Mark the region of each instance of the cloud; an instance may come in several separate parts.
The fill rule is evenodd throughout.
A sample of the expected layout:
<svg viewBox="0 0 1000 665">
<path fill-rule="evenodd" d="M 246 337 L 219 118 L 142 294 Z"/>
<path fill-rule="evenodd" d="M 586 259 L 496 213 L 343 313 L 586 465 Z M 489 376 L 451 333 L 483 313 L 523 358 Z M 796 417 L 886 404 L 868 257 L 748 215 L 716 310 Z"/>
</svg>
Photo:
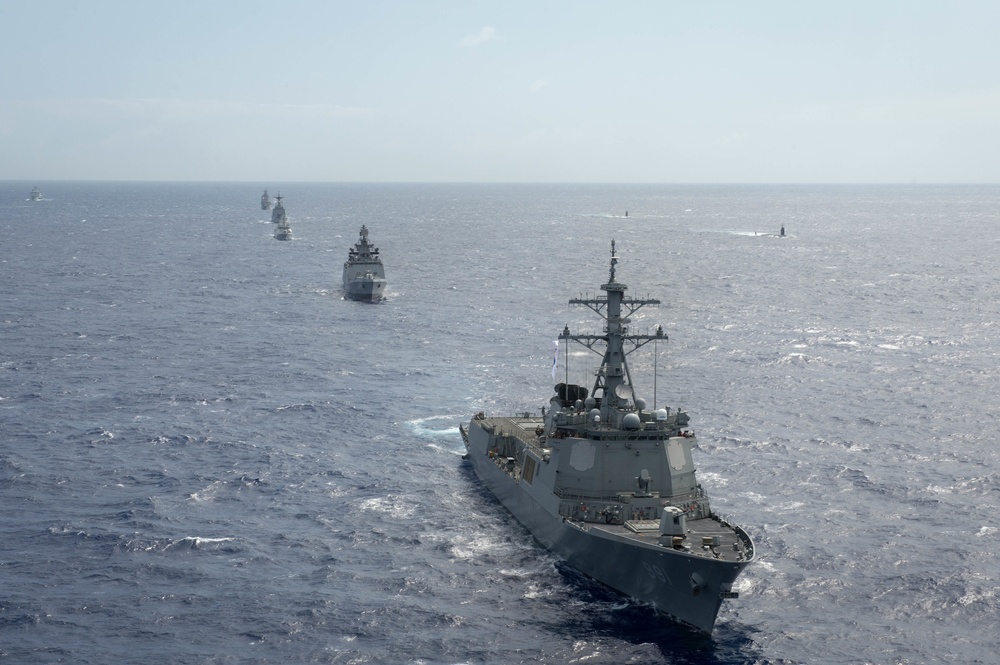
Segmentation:
<svg viewBox="0 0 1000 665">
<path fill-rule="evenodd" d="M 463 37 L 459 42 L 459 46 L 467 48 L 479 46 L 488 42 L 497 40 L 499 38 L 495 29 L 488 26 L 482 28 L 478 34 Z"/>
</svg>

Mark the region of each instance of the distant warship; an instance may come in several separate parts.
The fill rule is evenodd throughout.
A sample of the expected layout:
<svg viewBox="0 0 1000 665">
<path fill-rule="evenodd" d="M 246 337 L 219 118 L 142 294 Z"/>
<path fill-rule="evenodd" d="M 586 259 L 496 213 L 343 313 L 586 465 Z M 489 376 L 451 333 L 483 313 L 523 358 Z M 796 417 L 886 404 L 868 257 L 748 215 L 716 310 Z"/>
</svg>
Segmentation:
<svg viewBox="0 0 1000 665">
<path fill-rule="evenodd" d="M 272 207 L 272 202 L 270 198 L 266 189 L 265 189 L 263 194 L 261 198 L 261 210 L 268 210 Z"/>
<path fill-rule="evenodd" d="M 274 236 L 278 240 L 292 240 L 292 231 L 286 217 L 283 216 L 282 220 L 277 225 Z"/>
<path fill-rule="evenodd" d="M 281 225 L 280 224 L 287 222 L 287 218 L 282 201 L 283 198 L 280 194 L 275 197 L 276 202 L 273 208 L 271 222 Z"/>
<path fill-rule="evenodd" d="M 35 201 L 40 200 L 43 198 L 41 193 L 37 186 L 35 186 L 30 193 L 30 200 Z"/>
<path fill-rule="evenodd" d="M 368 241 L 368 229 L 363 225 L 360 230 L 360 239 L 349 251 L 349 256 L 344 265 L 343 276 L 343 283 L 346 295 L 351 299 L 373 302 L 381 300 L 386 284 L 384 267 L 379 255 L 379 250 Z"/>
<path fill-rule="evenodd" d="M 611 244 L 610 280 L 599 288 L 607 294 L 589 299 L 570 299 L 570 304 L 587 306 L 605 320 L 604 335 L 574 335 L 566 326 L 558 338 L 574 341 L 603 356 L 590 397 L 585 387 L 560 382 L 542 416 L 489 417 L 481 412 L 459 427 L 476 476 L 536 539 L 581 572 L 633 598 L 652 604 L 661 613 L 700 632 L 711 634 L 723 599 L 739 597 L 732 584 L 756 554 L 750 534 L 712 512 L 706 492 L 696 480 L 692 452 L 697 443 L 686 412 L 664 408 L 647 410 L 645 401 L 634 394 L 626 356 L 652 340 L 667 340 L 660 326 L 653 335 L 629 333 L 630 317 L 643 306 L 660 304 L 660 300 L 626 297 L 626 285 L 616 281 L 615 241 Z"/>
</svg>

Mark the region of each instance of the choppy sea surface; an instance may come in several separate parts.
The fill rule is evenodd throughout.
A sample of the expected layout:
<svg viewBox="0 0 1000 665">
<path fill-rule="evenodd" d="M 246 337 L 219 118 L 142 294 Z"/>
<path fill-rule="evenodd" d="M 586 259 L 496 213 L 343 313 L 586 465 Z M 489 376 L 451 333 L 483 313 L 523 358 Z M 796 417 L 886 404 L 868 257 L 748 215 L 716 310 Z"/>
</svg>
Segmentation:
<svg viewBox="0 0 1000 665">
<path fill-rule="evenodd" d="M 0 204 L 0 661 L 14 663 L 995 663 L 1000 646 L 1000 441 L 997 432 L 1000 377 L 1000 186 L 677 186 L 39 183 L 1 182 Z M 758 561 L 744 572 L 711 638 L 697 637 L 576 573 L 544 550 L 479 486 L 465 461 L 457 425 L 475 412 L 538 411 L 552 392 L 552 342 L 566 324 L 575 332 L 599 331 L 586 309 L 567 305 L 606 281 L 611 238 L 620 258 L 617 275 L 632 295 L 663 300 L 632 324 L 641 331 L 662 323 L 671 341 L 630 358 L 638 396 L 688 411 L 701 445 L 694 457 L 715 509 L 744 526 L 757 541 Z M 386 264 L 389 298 L 376 306 L 345 300 L 340 287 L 342 263 L 365 223 Z M 295 240 L 280 243 L 258 201 L 264 187 L 283 196 Z M 569 354 L 569 380 L 590 385 L 596 361 L 582 350 Z M 26 200 L 36 183 L 45 199 Z"/>
</svg>

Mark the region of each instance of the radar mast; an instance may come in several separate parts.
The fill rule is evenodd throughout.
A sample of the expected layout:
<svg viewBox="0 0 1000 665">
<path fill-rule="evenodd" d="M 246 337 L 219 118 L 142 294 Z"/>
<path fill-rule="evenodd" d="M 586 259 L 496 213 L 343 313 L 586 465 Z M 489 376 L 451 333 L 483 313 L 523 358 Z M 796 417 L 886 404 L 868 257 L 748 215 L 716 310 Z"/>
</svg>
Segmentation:
<svg viewBox="0 0 1000 665">
<path fill-rule="evenodd" d="M 601 422 L 618 428 L 621 415 L 631 409 L 629 402 L 633 400 L 634 394 L 627 359 L 628 355 L 651 341 L 665 339 L 662 326 L 658 326 L 655 334 L 637 334 L 628 332 L 632 316 L 641 308 L 648 305 L 657 306 L 661 304 L 660 300 L 651 298 L 639 299 L 624 295 L 628 286 L 616 281 L 616 265 L 618 261 L 615 251 L 615 243 L 612 239 L 609 275 L 609 282 L 599 287 L 608 295 L 591 298 L 573 298 L 568 304 L 586 306 L 605 320 L 605 335 L 576 335 L 571 333 L 567 325 L 559 336 L 560 339 L 576 341 L 596 353 L 601 353 L 598 344 L 603 342 L 603 356 L 601 365 L 597 371 L 591 395 L 600 402 Z"/>
</svg>

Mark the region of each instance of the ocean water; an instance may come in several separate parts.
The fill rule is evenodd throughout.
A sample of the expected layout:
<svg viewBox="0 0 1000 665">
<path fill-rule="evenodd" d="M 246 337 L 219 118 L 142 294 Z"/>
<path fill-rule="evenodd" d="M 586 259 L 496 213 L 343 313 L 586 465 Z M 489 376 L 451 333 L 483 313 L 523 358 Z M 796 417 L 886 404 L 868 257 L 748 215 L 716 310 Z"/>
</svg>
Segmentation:
<svg viewBox="0 0 1000 665">
<path fill-rule="evenodd" d="M 1000 403 L 1000 186 L 710 186 L 2 183 L 0 197 L 0 662 L 18 663 L 995 663 L 1000 645 L 1000 451 L 996 425 Z M 567 302 L 605 283 L 612 237 L 630 295 L 660 298 L 632 324 L 641 331 L 662 323 L 671 341 L 630 358 L 638 397 L 689 411 L 700 442 L 695 461 L 715 509 L 746 527 L 757 542 L 758 560 L 742 576 L 710 639 L 693 635 L 571 570 L 545 551 L 480 487 L 464 460 L 458 424 L 476 412 L 538 411 L 551 394 L 551 343 L 562 329 L 596 332 L 594 317 Z M 381 249 L 390 285 L 386 302 L 372 305 L 343 300 L 340 268 L 363 223 Z M 258 198 L 264 188 L 283 194 L 295 240 L 279 243 Z M 560 359 L 560 377 L 589 385 L 596 359 L 577 349 Z M 34 184 L 46 199 L 27 201 Z"/>
</svg>

